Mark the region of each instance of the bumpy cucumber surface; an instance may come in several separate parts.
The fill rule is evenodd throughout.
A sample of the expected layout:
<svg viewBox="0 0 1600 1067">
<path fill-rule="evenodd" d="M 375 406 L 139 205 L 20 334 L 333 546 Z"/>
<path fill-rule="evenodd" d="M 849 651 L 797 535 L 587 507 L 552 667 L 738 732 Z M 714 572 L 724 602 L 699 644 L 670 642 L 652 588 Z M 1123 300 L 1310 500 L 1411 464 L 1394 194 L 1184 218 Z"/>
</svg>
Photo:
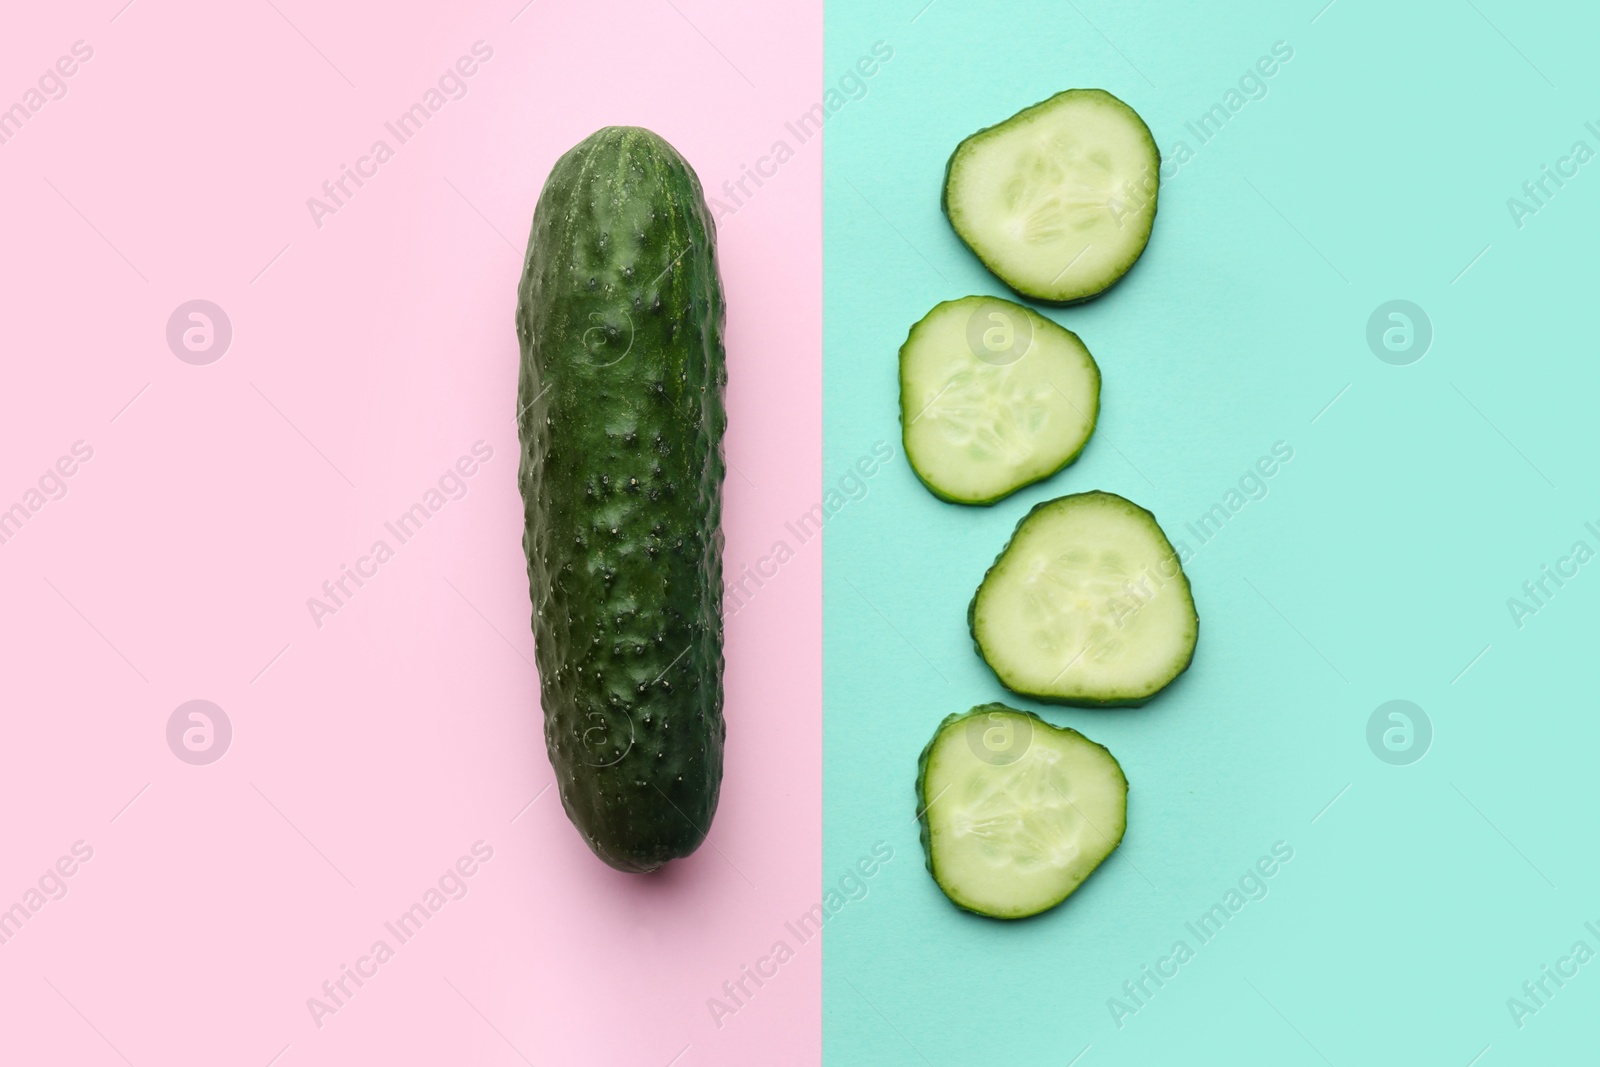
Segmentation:
<svg viewBox="0 0 1600 1067">
<path fill-rule="evenodd" d="M 1027 485 L 1054 474 L 1076 458 L 1092 434 L 1097 419 L 1101 379 L 1097 365 L 1077 335 L 1013 301 L 987 296 L 973 296 L 939 304 L 912 328 L 900 352 L 901 416 L 905 452 L 916 474 L 936 496 L 955 503 L 990 504 Z"/>
<path fill-rule="evenodd" d="M 1020 294 L 1040 301 L 1067 304 L 1089 299 L 1111 286 L 1131 268 L 1146 246 L 1157 209 L 1160 155 L 1147 126 L 1133 109 L 1103 89 L 1076 89 L 1062 92 L 962 141 L 948 161 L 942 207 L 958 235 L 991 271 Z"/>
<path fill-rule="evenodd" d="M 1176 552 L 1150 512 L 1115 494 L 1095 491 L 1062 497 L 1036 505 L 1022 520 L 980 585 L 969 607 L 969 623 L 978 651 L 1008 689 L 1040 700 L 1086 706 L 1140 705 L 1179 676 L 1192 663 L 1199 623 L 1190 587 Z"/>
<path fill-rule="evenodd" d="M 716 807 L 723 764 L 721 562 L 725 358 L 723 344 L 724 305 L 715 252 L 714 225 L 694 171 L 668 143 L 648 130 L 614 126 L 594 133 L 556 162 L 537 203 L 518 295 L 520 483 L 546 743 L 566 812 L 597 856 L 622 871 L 648 871 L 695 850 L 707 832 Z"/>
<path fill-rule="evenodd" d="M 1074 891 L 1121 842 L 1126 826 L 1127 779 L 1111 752 L 1072 729 L 1054 727 L 1033 714 L 992 702 L 945 718 L 920 756 L 917 788 L 922 841 L 929 871 L 948 898 L 962 908 L 995 918 L 1021 919 L 1055 907 Z"/>
</svg>

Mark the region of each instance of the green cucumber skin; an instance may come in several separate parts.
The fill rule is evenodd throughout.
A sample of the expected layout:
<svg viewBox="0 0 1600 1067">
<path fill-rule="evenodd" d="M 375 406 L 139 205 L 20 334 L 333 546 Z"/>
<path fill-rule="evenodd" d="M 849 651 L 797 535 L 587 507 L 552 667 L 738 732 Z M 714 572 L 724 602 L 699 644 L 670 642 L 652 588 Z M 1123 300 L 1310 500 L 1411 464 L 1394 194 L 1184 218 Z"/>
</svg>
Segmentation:
<svg viewBox="0 0 1600 1067">
<path fill-rule="evenodd" d="M 1102 290 L 1077 299 L 1065 300 L 1053 299 L 1017 288 L 1000 275 L 978 250 L 972 247 L 954 225 L 949 212 L 949 182 L 954 163 L 964 147 L 986 133 L 1000 128 L 1030 112 L 1048 105 L 1062 97 L 1075 94 L 1100 93 L 1111 96 L 1102 89 L 1067 89 L 1027 107 L 999 122 L 975 131 L 960 142 L 948 157 L 941 187 L 941 211 L 952 225 L 952 230 L 963 243 L 995 278 L 1021 297 L 1043 305 L 1063 307 L 1084 303 L 1097 299 L 1114 288 L 1134 270 L 1139 259 L 1143 259 L 1143 250 L 1118 278 Z M 1158 167 L 1155 188 L 1151 194 L 1151 233 L 1159 208 L 1159 192 L 1160 176 Z M 1113 96 L 1144 129 L 1147 138 L 1155 148 L 1154 137 L 1140 115 L 1129 105 Z M 1158 161 L 1161 156 L 1156 148 Z"/>
<path fill-rule="evenodd" d="M 1192 664 L 1198 643 L 1199 617 L 1197 607 L 1195 613 L 1196 639 L 1183 665 L 1168 683 L 1154 693 L 1138 698 L 1116 698 L 1099 701 L 1082 698 L 1066 698 L 1017 689 L 1008 683 L 989 663 L 976 633 L 977 590 L 981 590 L 989 575 L 1004 557 L 1021 528 L 1034 513 L 1057 503 L 1067 497 L 1058 497 L 1038 503 L 1020 519 L 1007 542 L 988 569 L 969 603 L 967 615 L 968 628 L 978 655 L 1006 688 L 1017 694 L 1043 703 L 1086 708 L 1127 708 L 1140 707 L 1170 689 L 1187 671 Z M 1136 504 L 1119 497 L 1131 506 L 1145 513 L 1159 531 L 1160 526 L 1152 513 Z M 1179 576 L 1193 601 L 1193 592 L 1186 573 L 1180 569 Z M 1097 490 L 1068 496 L 1112 495 Z"/>
<path fill-rule="evenodd" d="M 598 857 L 619 870 L 644 873 L 695 850 L 707 833 L 718 803 L 724 745 L 721 492 L 724 475 L 725 308 L 717 265 L 714 224 L 693 169 L 667 142 L 646 129 L 608 126 L 558 159 L 537 202 L 518 293 L 520 486 L 525 506 L 525 539 L 547 748 L 566 813 Z"/>
<path fill-rule="evenodd" d="M 928 481 L 914 463 L 909 462 L 911 452 L 907 439 L 909 428 L 905 417 L 904 390 L 906 354 L 916 335 L 919 326 L 947 303 L 961 303 L 985 300 L 982 296 L 973 295 L 937 305 L 910 327 L 906 340 L 899 349 L 900 384 L 900 419 L 902 430 L 902 449 L 915 476 L 933 496 L 947 503 L 978 507 L 991 506 L 1027 487 L 1052 478 L 1077 460 L 1092 439 L 1098 423 L 1099 408 L 1097 403 L 1095 421 L 1091 423 L 1083 444 L 1052 470 L 1014 488 L 986 499 L 968 499 L 948 494 Z M 1040 315 L 1041 320 L 1069 335 L 1079 344 L 1083 344 L 1079 335 Z M 1102 383 L 1098 365 L 1091 354 L 1089 358 L 1095 374 L 1097 397 Z"/>
<path fill-rule="evenodd" d="M 926 781 L 928 763 L 935 745 L 947 728 L 954 724 L 978 715 L 999 712 L 1024 715 L 1038 722 L 1044 729 L 1074 734 L 1105 752 L 1121 773 L 1121 764 L 1105 746 L 1093 741 L 1070 727 L 1057 727 L 1047 722 L 1034 712 L 1014 708 L 999 701 L 975 706 L 966 712 L 949 714 L 937 727 L 919 755 L 916 787 L 918 808 L 919 836 L 927 869 L 935 884 L 939 884 L 934 864 L 928 810 L 931 805 L 927 796 Z M 1000 918 L 1004 921 L 1017 921 L 970 908 L 944 893 L 945 898 L 961 910 L 990 919 Z M 1036 912 L 1019 918 L 1028 918 L 1050 911 L 1080 887 L 1075 887 L 1064 896 Z M 1119 847 L 1126 834 L 1126 818 L 1124 828 L 1108 852 L 1106 859 Z M 1124 787 L 1129 789 L 1126 776 L 1123 772 Z"/>
</svg>

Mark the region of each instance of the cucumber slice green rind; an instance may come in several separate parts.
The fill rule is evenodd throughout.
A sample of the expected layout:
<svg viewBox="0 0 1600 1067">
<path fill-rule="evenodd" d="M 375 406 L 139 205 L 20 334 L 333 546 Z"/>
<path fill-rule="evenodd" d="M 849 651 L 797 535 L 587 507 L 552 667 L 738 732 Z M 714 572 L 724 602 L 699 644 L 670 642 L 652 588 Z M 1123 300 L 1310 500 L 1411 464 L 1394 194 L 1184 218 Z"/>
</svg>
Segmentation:
<svg viewBox="0 0 1600 1067">
<path fill-rule="evenodd" d="M 1061 497 L 1036 505 L 1021 521 L 983 579 L 969 605 L 968 624 L 978 653 L 1008 690 L 1040 701 L 1084 707 L 1140 707 L 1184 673 L 1192 663 L 1200 626 L 1191 588 L 1176 553 L 1151 512 L 1115 494 L 1095 491 Z M 1050 601 L 1060 622 L 1091 634 L 1091 640 L 1077 642 L 1080 652 L 1057 651 L 1043 668 L 1033 655 L 1036 649 L 1016 649 L 1025 642 L 1005 630 L 1019 625 L 1016 582 L 1025 580 L 1013 568 L 1029 564 L 1019 557 L 1019 544 L 1036 534 L 1051 532 L 1040 524 L 1056 522 L 1091 508 L 1121 525 L 1112 552 L 1128 551 L 1144 538 L 1142 567 L 1107 566 L 1105 550 L 1088 592 L 1077 582 L 1078 610 L 1061 613 L 1062 592 L 1054 589 Z M 1137 645 L 1146 661 L 1142 670 L 1133 667 L 1118 681 L 1114 663 L 1106 668 L 1107 659 Z M 1108 614 L 1133 628 L 1126 634 L 1097 633 L 1094 625 Z M 1053 546 L 1057 562 L 1084 548 L 1067 535 Z M 1138 596 L 1117 580 L 1146 582 Z M 1073 582 L 1078 575 L 1040 574 L 1057 582 Z M 1056 677 L 1040 681 L 1059 662 L 1066 664 Z M 1075 673 L 1073 669 L 1084 656 L 1090 661 Z M 1096 666 L 1099 677 L 1084 678 Z M 1041 638 L 1037 627 L 1028 636 Z M 1139 655 L 1131 650 L 1124 660 Z"/>
<path fill-rule="evenodd" d="M 908 460 L 920 481 L 937 497 L 953 504 L 991 505 L 1026 486 L 1050 477 L 1076 460 L 1093 434 L 1098 415 L 1101 375 L 1094 359 L 1077 335 L 1022 305 L 996 297 L 971 296 L 938 304 L 913 326 L 899 352 L 902 438 Z M 996 351 L 995 336 L 1002 337 L 1009 347 Z"/>
<path fill-rule="evenodd" d="M 1067 899 L 1121 843 L 1126 827 L 1127 778 L 1109 750 L 1072 729 L 1053 726 L 1032 713 L 991 702 L 945 718 L 919 756 L 917 786 L 920 839 L 929 873 L 950 901 L 962 909 L 991 918 L 1022 919 L 1049 910 Z M 956 832 L 957 812 L 962 801 L 974 804 L 990 827 L 1023 831 L 1004 841 Z M 1047 750 L 1058 758 L 1071 752 L 1081 773 L 1059 783 L 1054 775 L 1041 782 L 1039 772 L 1022 763 L 1032 754 L 1036 759 Z M 1025 821 L 1006 789 L 1021 784 L 1035 790 L 1033 809 L 1041 798 L 1057 817 L 1043 826 Z M 1052 870 L 1040 871 L 1033 855 L 1041 848 L 1072 848 L 1073 854 Z M 1012 749 L 984 749 L 985 730 L 1003 723 Z M 941 771 L 966 772 L 965 784 L 941 780 Z M 1012 854 L 1012 866 L 1004 865 L 1006 845 L 1023 846 Z M 969 861 L 975 856 L 985 869 L 974 875 Z M 999 795 L 984 786 L 1001 785 Z"/>
<path fill-rule="evenodd" d="M 1129 272 L 1145 250 L 1157 211 L 1160 179 L 1160 153 L 1146 124 L 1134 109 L 1103 89 L 1074 89 L 1061 92 L 963 140 L 948 159 L 940 205 L 958 236 L 991 272 L 1021 296 L 1045 303 L 1067 305 L 1093 299 Z M 1076 204 L 1063 206 L 1058 198 L 1047 198 L 1029 215 L 1010 219 L 985 218 L 984 184 L 1002 186 L 1009 209 L 1026 177 L 1047 168 L 1059 171 L 1065 161 L 1083 173 L 1082 159 L 1065 160 L 1059 148 L 1049 155 L 1036 153 L 1023 173 L 1014 159 L 1001 179 L 982 181 L 985 154 L 993 166 L 1007 167 L 993 160 L 1031 127 L 1054 120 L 1063 123 L 1063 130 L 1102 120 L 1111 125 L 1117 159 L 1094 159 L 1104 173 L 1089 172 L 1099 182 Z M 1053 257 L 1018 234 L 1025 229 L 1036 235 L 1074 229 L 1063 216 L 1067 210 L 1076 210 L 1075 220 L 1096 226 L 1102 253 L 1090 256 L 1095 241 L 1086 246 L 1070 241 Z M 1112 146 L 1101 130 L 1098 148 Z M 1080 251 L 1085 257 L 1081 265 L 1074 259 Z"/>
<path fill-rule="evenodd" d="M 693 852 L 705 837 L 718 804 L 724 750 L 721 502 L 725 416 L 724 298 L 717 265 L 714 222 L 693 169 L 669 143 L 647 129 L 608 126 L 586 139 L 556 161 L 537 202 L 518 294 L 520 483 L 545 740 L 564 809 L 589 846 L 607 865 L 641 873 Z"/>
</svg>

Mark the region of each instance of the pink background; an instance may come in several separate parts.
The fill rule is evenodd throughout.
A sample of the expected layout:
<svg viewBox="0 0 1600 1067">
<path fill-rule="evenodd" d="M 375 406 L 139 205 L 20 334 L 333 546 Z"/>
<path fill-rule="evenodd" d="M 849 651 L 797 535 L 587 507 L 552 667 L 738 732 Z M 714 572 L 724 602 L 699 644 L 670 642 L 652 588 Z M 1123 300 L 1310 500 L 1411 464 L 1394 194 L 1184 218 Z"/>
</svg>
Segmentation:
<svg viewBox="0 0 1600 1067">
<path fill-rule="evenodd" d="M 94 454 L 0 551 L 0 601 L 6 606 L 0 909 L 18 901 L 80 839 L 94 853 L 0 950 L 0 1062 L 110 1064 L 570 1063 L 680 1065 L 815 1062 L 820 1056 L 820 945 L 807 944 L 735 1015 L 716 1027 L 705 1003 L 820 896 L 820 545 L 807 543 L 727 625 L 727 780 L 709 843 L 656 878 L 619 875 L 592 857 L 560 810 L 542 740 L 516 488 L 514 290 L 529 220 L 544 176 L 560 152 L 605 123 L 647 124 L 675 143 L 712 188 L 754 163 L 821 94 L 821 3 L 760 7 L 702 0 L 325 5 L 301 0 L 139 0 L 17 7 L 0 38 L 0 107 L 9 106 L 80 39 L 94 54 L 0 151 L 0 315 L 0 509 L 12 505 L 80 439 Z M 820 144 L 813 139 L 719 229 L 729 313 L 728 571 L 756 562 L 820 494 Z M 494 457 L 319 630 L 305 602 L 376 539 L 479 439 Z M 207 367 L 180 362 L 164 340 L 168 315 L 194 297 L 220 304 L 233 324 L 231 348 Z M 192 767 L 167 748 L 167 718 L 192 698 L 222 706 L 235 733 L 221 761 Z M 480 39 L 494 54 L 406 145 L 383 130 Z M 406 945 L 384 930 L 480 839 L 494 855 Z M 304 202 L 382 136 L 396 154 L 319 230 Z M 319 1029 L 305 1002 L 381 937 L 397 952 Z"/>
</svg>

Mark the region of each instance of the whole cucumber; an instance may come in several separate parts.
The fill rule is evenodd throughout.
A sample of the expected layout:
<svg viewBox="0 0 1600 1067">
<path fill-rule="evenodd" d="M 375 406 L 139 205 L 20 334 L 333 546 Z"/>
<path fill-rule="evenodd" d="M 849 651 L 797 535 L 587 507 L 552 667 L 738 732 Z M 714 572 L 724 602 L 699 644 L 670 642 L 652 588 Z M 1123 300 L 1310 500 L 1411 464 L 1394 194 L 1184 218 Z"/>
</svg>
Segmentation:
<svg viewBox="0 0 1600 1067">
<path fill-rule="evenodd" d="M 724 473 L 725 308 L 716 257 L 714 224 L 694 170 L 666 140 L 640 127 L 607 127 L 585 139 L 557 160 L 537 203 L 518 292 L 520 485 L 525 507 L 525 540 L 547 747 L 565 810 L 594 853 L 622 871 L 646 872 L 694 851 L 706 836 L 719 799 L 724 745 L 721 496 Z"/>
</svg>

